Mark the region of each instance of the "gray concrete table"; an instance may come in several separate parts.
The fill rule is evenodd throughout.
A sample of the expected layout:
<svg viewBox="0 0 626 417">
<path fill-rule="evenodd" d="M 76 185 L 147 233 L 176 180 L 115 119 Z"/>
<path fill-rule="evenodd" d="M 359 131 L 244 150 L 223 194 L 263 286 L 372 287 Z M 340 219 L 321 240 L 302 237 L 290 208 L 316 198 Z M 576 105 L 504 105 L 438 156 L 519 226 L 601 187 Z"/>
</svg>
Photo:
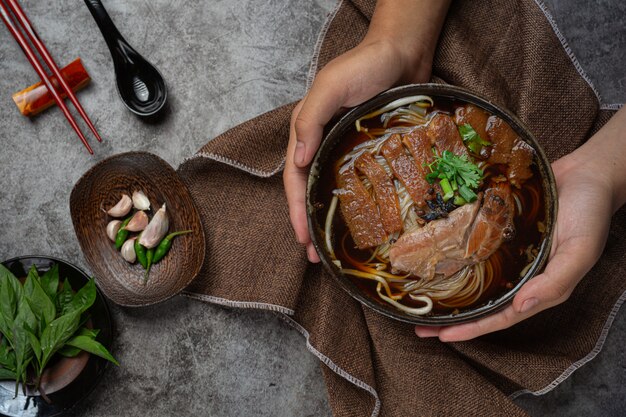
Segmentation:
<svg viewBox="0 0 626 417">
<path fill-rule="evenodd" d="M 79 55 L 95 81 L 79 97 L 106 141 L 95 145 L 96 157 L 89 157 L 57 108 L 30 120 L 19 115 L 9 95 L 35 81 L 37 77 L 6 30 L 0 27 L 0 138 L 2 149 L 0 153 L 0 259 L 27 254 L 44 254 L 60 257 L 86 267 L 73 231 L 68 208 L 69 192 L 82 173 L 101 159 L 129 150 L 143 150 L 157 154 L 175 166 L 211 138 L 245 120 L 302 96 L 309 62 L 319 30 L 333 5 L 333 0 L 296 1 L 205 1 L 159 0 L 136 2 L 109 0 L 105 5 L 127 39 L 162 71 L 169 85 L 171 111 L 162 123 L 146 124 L 127 111 L 118 99 L 108 50 L 86 7 L 79 1 L 36 2 L 24 0 L 24 7 L 58 61 L 66 63 Z M 137 310 L 112 307 L 116 328 L 114 351 L 123 366 L 110 367 L 97 390 L 69 414 L 93 416 L 176 415 L 226 416 L 324 416 L 330 413 L 318 360 L 309 353 L 301 336 L 273 316 L 256 312 L 232 310 L 177 297 L 161 305 Z M 583 0 L 552 0 L 547 3 L 582 64 L 608 103 L 625 101 L 626 7 L 618 0 L 595 1 L 593 5 Z M 553 391 L 541 398 L 521 398 L 516 401 L 533 415 L 584 415 L 621 416 L 626 408 L 626 360 L 625 355 L 626 315 L 619 313 L 601 354 Z"/>
</svg>

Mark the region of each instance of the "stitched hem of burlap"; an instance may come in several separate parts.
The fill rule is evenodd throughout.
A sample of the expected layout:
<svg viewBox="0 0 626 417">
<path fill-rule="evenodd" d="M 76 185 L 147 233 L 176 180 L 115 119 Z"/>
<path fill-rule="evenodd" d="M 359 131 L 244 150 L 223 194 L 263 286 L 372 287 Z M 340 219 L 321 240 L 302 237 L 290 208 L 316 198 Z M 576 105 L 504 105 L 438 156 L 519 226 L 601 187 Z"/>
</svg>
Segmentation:
<svg viewBox="0 0 626 417">
<path fill-rule="evenodd" d="M 353 376 L 335 363 L 327 356 L 313 346 L 310 341 L 310 335 L 308 331 L 291 317 L 296 313 L 293 310 L 282 306 L 268 303 L 235 301 L 218 297 L 211 296 L 189 292 L 183 292 L 182 296 L 233 308 L 256 309 L 267 310 L 278 313 L 277 316 L 286 322 L 300 333 L 305 339 L 307 349 L 331 370 L 354 385 L 370 393 L 375 398 L 375 405 L 370 417 L 377 417 L 380 411 L 381 402 L 376 390 L 372 387 L 361 380 Z"/>
<path fill-rule="evenodd" d="M 326 365 L 333 371 L 356 386 L 365 390 L 375 397 L 376 404 L 371 417 L 375 417 L 379 414 L 381 403 L 376 390 L 369 385 L 353 376 L 338 366 L 329 358 L 323 354 L 310 343 L 308 331 L 290 317 L 295 311 L 282 306 L 264 303 L 234 301 L 216 297 L 192 293 L 183 293 L 185 296 L 221 305 L 238 308 L 249 308 L 274 311 L 280 313 L 282 317 L 305 337 L 307 348 Z M 564 381 L 576 370 L 597 356 L 604 344 L 615 317 L 626 297 L 626 292 L 624 292 L 614 306 L 606 322 L 594 348 L 590 353 L 567 368 L 559 377 L 542 389 L 536 391 L 522 390 L 513 393 L 508 397 L 513 399 L 525 394 L 542 395 L 550 391 Z M 557 25 L 555 20 L 545 5 L 539 0 L 534 0 L 546 18 L 565 51 L 581 77 L 586 81 L 596 96 L 601 110 L 618 110 L 623 107 L 623 103 L 604 104 L 598 91 L 580 64 Z M 280 163 L 278 167 L 271 171 L 260 170 L 246 165 L 221 155 L 200 152 L 185 160 L 185 162 L 196 158 L 206 158 L 231 166 L 260 177 L 267 178 L 276 174 L 284 168 L 285 160 Z M 306 91 L 310 90 L 317 71 L 320 51 L 325 37 L 332 22 L 343 4 L 343 0 L 339 0 L 334 9 L 329 15 L 318 36 L 307 77 Z"/>
<path fill-rule="evenodd" d="M 514 399 L 522 395 L 529 394 L 539 396 L 547 393 L 556 387 L 562 382 L 566 380 L 572 373 L 595 358 L 602 349 L 608 335 L 609 331 L 620 308 L 626 299 L 626 292 L 624 292 L 613 307 L 607 319 L 596 344 L 590 353 L 570 366 L 558 377 L 552 382 L 545 387 L 537 391 L 533 391 L 526 389 L 517 391 L 510 395 L 509 398 Z"/>
</svg>

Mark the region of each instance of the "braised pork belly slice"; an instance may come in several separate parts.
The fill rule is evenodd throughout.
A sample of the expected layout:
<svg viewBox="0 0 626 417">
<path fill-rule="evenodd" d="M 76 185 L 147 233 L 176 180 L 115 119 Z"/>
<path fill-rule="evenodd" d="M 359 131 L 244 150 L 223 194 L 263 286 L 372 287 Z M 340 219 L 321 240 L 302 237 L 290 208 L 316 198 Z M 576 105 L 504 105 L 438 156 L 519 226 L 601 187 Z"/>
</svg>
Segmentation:
<svg viewBox="0 0 626 417">
<path fill-rule="evenodd" d="M 479 136 L 485 140 L 488 138 L 486 130 L 487 122 L 490 116 L 486 111 L 472 104 L 467 104 L 458 108 L 455 112 L 455 121 L 458 126 L 468 124 L 477 132 Z"/>
<path fill-rule="evenodd" d="M 391 177 L 380 164 L 378 164 L 372 155 L 365 151 L 355 162 L 355 166 L 360 172 L 366 176 L 372 185 L 375 199 L 384 229 L 388 235 L 402 231 L 402 220 L 400 210 L 398 197 Z"/>
<path fill-rule="evenodd" d="M 502 182 L 492 186 L 485 191 L 482 204 L 469 235 L 464 258 L 473 260 L 473 263 L 485 260 L 498 249 L 503 241 L 512 239 L 514 232 L 513 218 L 514 214 L 514 205 L 510 187 L 508 183 Z"/>
<path fill-rule="evenodd" d="M 451 276 L 466 266 L 484 261 L 498 249 L 504 240 L 510 239 L 514 233 L 513 223 L 514 207 L 509 183 L 498 183 L 491 187 L 473 203 L 464 205 L 451 212 L 447 218 L 432 221 L 422 228 L 402 235 L 392 246 L 389 255 L 393 270 L 412 274 L 426 280 L 431 280 L 437 274 Z"/>
<path fill-rule="evenodd" d="M 534 153 L 532 147 L 522 140 L 508 124 L 496 116 L 491 116 L 488 121 L 487 126 L 487 130 L 488 140 L 492 143 L 491 150 L 491 154 L 488 161 L 493 164 L 508 164 L 507 177 L 511 183 L 519 189 L 527 179 L 533 176 L 530 166 L 532 164 Z"/>
<path fill-rule="evenodd" d="M 532 177 L 533 174 L 530 167 L 533 160 L 534 152 L 533 148 L 525 142 L 518 138 L 511 151 L 511 155 L 507 172 L 507 177 L 512 184 L 518 188 L 520 188 L 525 181 Z"/>
<path fill-rule="evenodd" d="M 385 141 L 381 149 L 382 154 L 391 168 L 396 178 L 403 183 L 410 197 L 418 207 L 424 207 L 428 192 L 431 187 L 420 170 L 417 165 L 408 155 L 402 144 L 401 135 L 395 134 Z"/>
<path fill-rule="evenodd" d="M 428 134 L 431 138 L 431 142 L 440 154 L 447 150 L 459 156 L 464 155 L 468 155 L 468 151 L 459 133 L 457 126 L 451 117 L 442 113 L 440 113 L 432 118 L 428 125 Z"/>
<path fill-rule="evenodd" d="M 505 122 L 497 116 L 491 116 L 488 120 L 486 129 L 487 133 L 487 139 L 491 144 L 491 153 L 488 162 L 492 164 L 508 164 L 510 159 L 511 153 L 514 143 L 518 140 L 518 136 L 512 128 Z"/>
<path fill-rule="evenodd" d="M 351 234 L 352 238 L 359 249 L 364 249 L 377 246 L 386 241 L 386 235 L 378 209 L 375 203 L 356 173 L 354 167 L 348 167 L 339 171 L 337 178 L 338 188 L 337 195 L 340 201 L 340 206 L 342 214 Z"/>
</svg>

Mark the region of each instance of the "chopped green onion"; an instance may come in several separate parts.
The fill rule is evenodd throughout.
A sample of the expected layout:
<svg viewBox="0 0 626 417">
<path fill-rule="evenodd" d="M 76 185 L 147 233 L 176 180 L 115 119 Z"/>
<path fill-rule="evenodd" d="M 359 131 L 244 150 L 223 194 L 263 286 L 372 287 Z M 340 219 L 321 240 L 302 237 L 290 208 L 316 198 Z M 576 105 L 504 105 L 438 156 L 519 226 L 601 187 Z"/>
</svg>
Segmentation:
<svg viewBox="0 0 626 417">
<path fill-rule="evenodd" d="M 452 188 L 448 179 L 444 178 L 440 180 L 440 185 L 444 194 L 443 197 L 442 195 L 444 201 L 447 201 L 454 196 L 454 192 Z"/>
<path fill-rule="evenodd" d="M 464 184 L 462 184 L 459 188 L 459 192 L 460 196 L 468 202 L 473 202 L 477 199 L 477 195 L 468 187 Z"/>
<path fill-rule="evenodd" d="M 456 206 L 461 206 L 467 203 L 467 202 L 463 197 L 459 196 L 455 196 L 453 201 Z"/>
</svg>

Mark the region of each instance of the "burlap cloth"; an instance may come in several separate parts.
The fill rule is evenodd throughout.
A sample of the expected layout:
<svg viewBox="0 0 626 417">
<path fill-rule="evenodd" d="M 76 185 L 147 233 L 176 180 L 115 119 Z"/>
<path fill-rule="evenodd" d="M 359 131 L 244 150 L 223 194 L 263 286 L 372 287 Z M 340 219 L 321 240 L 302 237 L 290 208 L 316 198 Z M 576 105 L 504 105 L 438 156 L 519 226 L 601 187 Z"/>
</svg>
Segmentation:
<svg viewBox="0 0 626 417">
<path fill-rule="evenodd" d="M 510 416 L 527 415 L 510 400 L 521 392 L 546 392 L 598 352 L 626 289 L 626 209 L 615 215 L 604 255 L 566 303 L 529 319 L 513 328 L 463 343 L 442 343 L 437 340 L 416 338 L 411 325 L 396 322 L 369 310 L 344 293 L 320 265 L 309 264 L 290 227 L 282 177 L 292 103 L 253 119 L 210 141 L 178 169 L 201 214 L 207 240 L 205 264 L 198 278 L 187 289 L 187 295 L 218 304 L 276 311 L 304 334 L 311 351 L 321 359 L 333 413 L 338 416 L 469 416 Z M 435 56 L 433 74 L 439 79 L 471 90 L 515 112 L 531 129 L 552 161 L 574 150 L 612 114 L 601 109 L 597 96 L 578 70 L 542 10 L 542 6 L 532 0 L 475 1 L 467 0 L 452 3 Z M 321 36 L 313 66 L 313 74 L 334 57 L 356 45 L 365 34 L 373 9 L 373 1 L 343 1 L 333 14 Z"/>
</svg>

